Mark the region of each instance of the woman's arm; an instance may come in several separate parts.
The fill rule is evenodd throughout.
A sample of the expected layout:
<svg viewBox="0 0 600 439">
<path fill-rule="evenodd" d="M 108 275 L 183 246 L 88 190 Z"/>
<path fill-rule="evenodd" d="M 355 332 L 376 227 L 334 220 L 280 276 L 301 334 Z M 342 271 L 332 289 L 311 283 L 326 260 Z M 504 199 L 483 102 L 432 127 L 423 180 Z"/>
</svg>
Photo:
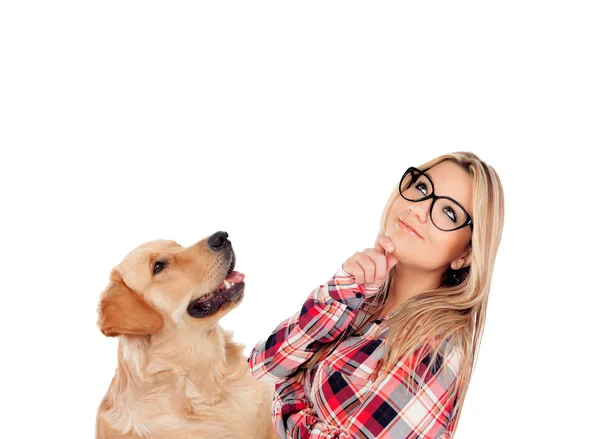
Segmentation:
<svg viewBox="0 0 600 439">
<path fill-rule="evenodd" d="M 279 324 L 268 338 L 259 342 L 253 349 L 248 360 L 250 370 L 255 379 L 266 381 L 277 381 L 282 378 L 290 376 L 304 363 L 309 360 L 321 344 L 333 341 L 349 326 L 358 313 L 358 309 L 365 299 L 365 292 L 369 293 L 364 285 L 357 285 L 353 276 L 347 273 L 340 267 L 328 282 L 314 289 L 305 301 L 301 310 Z"/>
</svg>

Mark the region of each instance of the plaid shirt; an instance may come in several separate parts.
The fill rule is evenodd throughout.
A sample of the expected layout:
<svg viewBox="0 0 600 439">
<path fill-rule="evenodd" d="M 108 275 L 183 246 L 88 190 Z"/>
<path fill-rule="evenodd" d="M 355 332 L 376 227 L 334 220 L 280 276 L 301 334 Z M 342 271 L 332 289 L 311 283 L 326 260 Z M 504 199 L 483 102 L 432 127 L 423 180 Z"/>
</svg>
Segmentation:
<svg viewBox="0 0 600 439">
<path fill-rule="evenodd" d="M 354 278 L 340 267 L 328 283 L 314 289 L 298 312 L 278 325 L 268 338 L 259 342 L 253 349 L 248 360 L 251 373 L 258 380 L 276 383 L 272 409 L 273 425 L 280 438 L 338 438 L 451 439 L 456 426 L 454 414 L 456 398 L 450 399 L 449 394 L 456 382 L 456 374 L 460 355 L 457 349 L 452 349 L 437 362 L 425 376 L 425 370 L 429 364 L 428 357 L 420 364 L 398 362 L 390 374 L 378 374 L 375 369 L 384 352 L 385 330 L 381 323 L 392 315 L 369 322 L 357 333 L 356 328 L 363 319 L 370 289 L 356 284 Z M 320 344 L 339 339 L 345 329 L 349 335 L 325 358 L 321 358 L 305 375 L 303 382 L 293 382 L 287 379 L 304 363 L 309 360 Z M 406 377 L 412 373 L 420 387 L 416 393 L 406 385 Z"/>
</svg>

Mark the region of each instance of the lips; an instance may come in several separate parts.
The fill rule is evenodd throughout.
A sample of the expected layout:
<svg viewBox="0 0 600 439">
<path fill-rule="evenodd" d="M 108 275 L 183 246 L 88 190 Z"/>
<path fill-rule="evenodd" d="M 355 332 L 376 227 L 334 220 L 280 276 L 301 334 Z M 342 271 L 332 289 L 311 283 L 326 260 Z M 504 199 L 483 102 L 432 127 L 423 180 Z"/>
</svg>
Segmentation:
<svg viewBox="0 0 600 439">
<path fill-rule="evenodd" d="M 403 221 L 401 217 L 398 218 L 401 224 L 409 230 L 411 231 L 418 236 L 422 238 L 422 236 L 411 226 Z"/>
<path fill-rule="evenodd" d="M 224 305 L 230 303 L 238 303 L 243 297 L 244 289 L 245 285 L 244 281 L 245 275 L 237 271 L 231 271 L 226 278 L 221 284 L 218 289 L 210 293 L 190 302 L 187 310 L 189 315 L 196 318 L 201 318 L 206 317 L 215 313 Z"/>
</svg>

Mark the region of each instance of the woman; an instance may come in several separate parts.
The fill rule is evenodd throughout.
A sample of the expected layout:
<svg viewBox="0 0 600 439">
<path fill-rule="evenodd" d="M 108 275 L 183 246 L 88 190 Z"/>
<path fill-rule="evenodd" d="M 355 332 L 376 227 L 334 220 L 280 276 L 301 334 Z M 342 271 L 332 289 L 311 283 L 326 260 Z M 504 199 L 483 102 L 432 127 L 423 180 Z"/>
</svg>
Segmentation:
<svg viewBox="0 0 600 439">
<path fill-rule="evenodd" d="M 493 268 L 503 226 L 504 199 L 502 186 L 496 171 L 471 152 L 458 152 L 441 156 L 419 167 L 406 170 L 385 206 L 375 247 L 356 253 L 345 261 L 329 281 L 312 292 L 298 312 L 281 323 L 270 336 L 254 347 L 248 360 L 252 375 L 258 380 L 277 381 L 272 411 L 274 427 L 281 438 L 451 438 L 456 428 L 482 336 Z"/>
</svg>

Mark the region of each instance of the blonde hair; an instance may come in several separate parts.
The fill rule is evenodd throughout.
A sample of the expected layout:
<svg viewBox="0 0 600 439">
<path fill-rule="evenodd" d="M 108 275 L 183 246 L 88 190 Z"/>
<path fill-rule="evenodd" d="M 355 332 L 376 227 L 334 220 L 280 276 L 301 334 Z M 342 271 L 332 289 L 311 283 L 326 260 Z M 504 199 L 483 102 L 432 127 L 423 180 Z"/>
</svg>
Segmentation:
<svg viewBox="0 0 600 439">
<path fill-rule="evenodd" d="M 472 177 L 473 203 L 473 232 L 470 244 L 472 255 L 471 265 L 456 271 L 449 269 L 442 277 L 440 287 L 425 291 L 404 301 L 394 315 L 384 322 L 388 332 L 385 341 L 387 351 L 377 368 L 385 372 L 392 370 L 399 360 L 418 366 L 427 356 L 429 360 L 426 374 L 438 362 L 440 353 L 448 354 L 453 347 L 459 355 L 456 385 L 451 390 L 449 398 L 457 397 L 453 422 L 458 423 L 466 393 L 477 358 L 485 323 L 486 312 L 494 264 L 502 233 L 504 218 L 504 193 L 499 177 L 495 170 L 472 152 L 455 152 L 440 156 L 418 167 L 423 172 L 443 161 L 450 160 L 458 164 Z M 384 284 L 376 295 L 368 299 L 370 317 L 382 309 L 388 294 L 394 270 L 388 273 Z M 309 369 L 325 355 L 332 351 L 346 335 L 345 332 L 337 341 L 321 346 L 307 363 L 301 366 L 295 379 L 300 380 Z M 381 217 L 379 234 L 385 234 L 386 221 L 391 207 L 399 195 L 397 183 L 386 204 Z M 407 385 L 415 388 L 416 383 L 414 375 L 410 375 Z M 458 283 L 449 280 L 458 278 Z"/>
</svg>

